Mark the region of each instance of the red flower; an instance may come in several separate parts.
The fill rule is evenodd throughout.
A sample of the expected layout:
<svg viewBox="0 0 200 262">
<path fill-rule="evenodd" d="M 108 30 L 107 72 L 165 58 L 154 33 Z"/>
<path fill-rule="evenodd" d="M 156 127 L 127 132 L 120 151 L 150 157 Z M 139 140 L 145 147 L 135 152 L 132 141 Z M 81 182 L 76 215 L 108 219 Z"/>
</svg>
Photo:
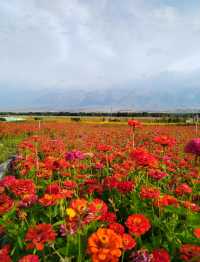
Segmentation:
<svg viewBox="0 0 200 262">
<path fill-rule="evenodd" d="M 163 146 L 171 146 L 175 144 L 175 139 L 169 137 L 164 135 L 160 136 L 158 136 L 154 138 L 154 142 L 155 142 Z"/>
<path fill-rule="evenodd" d="M 11 259 L 9 255 L 10 247 L 9 245 L 5 245 L 4 247 L 0 249 L 0 261 L 5 262 L 11 262 Z"/>
<path fill-rule="evenodd" d="M 142 127 L 140 126 L 143 124 L 140 124 L 142 123 L 137 120 L 130 119 L 129 121 L 128 119 L 128 125 L 134 128 Z"/>
<path fill-rule="evenodd" d="M 200 228 L 196 228 L 196 230 L 195 228 L 193 232 L 195 236 L 195 237 L 199 239 L 200 237 Z"/>
<path fill-rule="evenodd" d="M 159 198 L 160 199 L 155 200 L 154 205 L 158 207 L 163 207 L 172 205 L 177 207 L 178 205 L 178 200 L 174 197 L 170 195 L 165 195 Z"/>
<path fill-rule="evenodd" d="M 185 183 L 184 183 L 180 185 L 175 189 L 176 194 L 181 196 L 182 195 L 187 194 L 191 194 L 192 192 L 192 188 L 190 187 Z"/>
<path fill-rule="evenodd" d="M 26 232 L 25 241 L 28 242 L 27 248 L 29 249 L 33 249 L 35 248 L 38 250 L 43 250 L 44 248 L 44 244 L 46 243 L 50 243 L 55 240 L 56 236 L 56 234 L 54 230 L 53 229 L 51 224 L 39 224 L 29 228 L 27 234 Z"/>
<path fill-rule="evenodd" d="M 158 163 L 157 159 L 151 154 L 149 152 L 142 148 L 137 148 L 133 150 L 131 154 L 131 158 L 134 159 L 139 166 L 148 167 L 157 167 Z"/>
<path fill-rule="evenodd" d="M 160 190 L 158 188 L 146 186 L 143 186 L 141 189 L 140 193 L 140 197 L 143 199 L 155 199 L 159 197 L 160 195 Z"/>
<path fill-rule="evenodd" d="M 17 196 L 20 196 L 26 194 L 35 194 L 35 186 L 34 182 L 30 179 L 17 179 L 11 184 L 10 188 L 13 193 Z"/>
<path fill-rule="evenodd" d="M 183 204 L 185 208 L 186 208 L 193 211 L 194 212 L 199 212 L 200 210 L 200 206 L 196 204 L 189 201 L 185 201 Z"/>
<path fill-rule="evenodd" d="M 108 145 L 102 144 L 101 144 L 97 146 L 97 150 L 99 151 L 106 152 L 111 151 L 112 147 Z"/>
<path fill-rule="evenodd" d="M 60 186 L 56 183 L 52 184 L 49 184 L 46 189 L 45 192 L 48 194 L 56 194 L 60 192 Z"/>
<path fill-rule="evenodd" d="M 153 262 L 170 262 L 170 257 L 168 253 L 165 249 L 155 249 L 152 253 L 153 256 L 152 261 Z"/>
<path fill-rule="evenodd" d="M 21 262 L 39 262 L 39 257 L 36 255 L 30 255 L 32 254 L 24 256 L 18 261 Z"/>
<path fill-rule="evenodd" d="M 20 207 L 28 207 L 32 205 L 37 202 L 38 196 L 34 194 L 27 194 L 22 196 L 20 201 L 19 203 Z"/>
<path fill-rule="evenodd" d="M 149 176 L 154 179 L 156 180 L 160 180 L 168 175 L 167 173 L 157 170 L 151 170 L 148 172 L 148 176 Z"/>
<path fill-rule="evenodd" d="M 11 210 L 12 209 L 14 205 L 14 201 L 9 197 L 5 194 L 0 194 L 0 215 L 2 215 L 7 212 Z"/>
<path fill-rule="evenodd" d="M 62 199 L 62 195 L 60 194 L 46 194 L 37 201 L 43 206 L 52 206 L 56 205 L 57 201 L 60 199 Z"/>
<path fill-rule="evenodd" d="M 183 258 L 183 261 L 196 261 L 198 262 L 200 257 L 200 246 L 189 244 L 184 244 L 180 249 L 180 255 L 182 260 Z"/>
<path fill-rule="evenodd" d="M 130 192 L 133 191 L 135 185 L 133 181 L 118 181 L 117 186 L 116 186 L 118 190 L 121 194 L 125 194 Z"/>
<path fill-rule="evenodd" d="M 132 249 L 136 246 L 136 242 L 134 238 L 132 238 L 132 236 L 128 234 L 127 235 L 126 233 L 122 235 L 123 248 L 126 252 L 126 250 L 130 250 Z"/>
<path fill-rule="evenodd" d="M 116 214 L 112 212 L 108 212 L 102 216 L 100 220 L 104 222 L 111 223 L 113 223 L 117 221 Z"/>
<path fill-rule="evenodd" d="M 120 224 L 116 222 L 111 224 L 110 223 L 109 228 L 113 230 L 119 235 L 123 235 L 125 231 L 123 225 Z"/>
<path fill-rule="evenodd" d="M 151 225 L 148 218 L 147 218 L 142 214 L 134 214 L 129 216 L 125 223 L 128 228 L 130 232 L 131 233 L 138 237 L 139 237 L 147 232 L 151 227 Z"/>
<path fill-rule="evenodd" d="M 107 213 L 108 209 L 107 205 L 100 199 L 95 199 L 90 203 L 88 205 L 88 211 L 89 215 L 87 215 L 93 217 L 93 220 L 98 220 Z"/>
</svg>

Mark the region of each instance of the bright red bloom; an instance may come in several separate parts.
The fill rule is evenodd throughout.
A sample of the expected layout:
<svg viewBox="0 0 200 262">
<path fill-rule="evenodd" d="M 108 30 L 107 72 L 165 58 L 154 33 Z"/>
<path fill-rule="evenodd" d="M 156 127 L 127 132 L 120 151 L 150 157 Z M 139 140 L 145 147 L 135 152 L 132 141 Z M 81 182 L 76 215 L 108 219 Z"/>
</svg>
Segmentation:
<svg viewBox="0 0 200 262">
<path fill-rule="evenodd" d="M 124 226 L 116 222 L 109 225 L 110 230 L 111 229 L 114 230 L 117 234 L 122 235 L 123 235 L 125 231 Z"/>
<path fill-rule="evenodd" d="M 153 254 L 152 262 L 170 262 L 170 257 L 168 253 L 165 249 L 155 249 L 154 251 L 153 249 L 152 256 Z"/>
<path fill-rule="evenodd" d="M 140 124 L 142 123 L 137 120 L 131 119 L 129 120 L 128 121 L 128 125 L 134 128 L 142 127 L 140 126 L 143 124 Z"/>
<path fill-rule="evenodd" d="M 13 176 L 6 176 L 0 181 L 0 185 L 7 187 L 11 186 L 16 180 L 17 179 Z"/>
<path fill-rule="evenodd" d="M 175 189 L 176 194 L 181 196 L 182 195 L 187 194 L 191 194 L 192 192 L 192 188 L 185 183 L 184 183 L 180 185 Z"/>
<path fill-rule="evenodd" d="M 136 162 L 139 166 L 148 167 L 157 167 L 158 163 L 157 159 L 151 154 L 146 150 L 142 148 L 137 148 L 133 150 L 131 154 L 131 158 L 136 161 Z"/>
<path fill-rule="evenodd" d="M 99 151 L 106 152 L 111 151 L 112 147 L 108 145 L 102 144 L 101 144 L 97 146 L 97 150 Z"/>
<path fill-rule="evenodd" d="M 164 172 L 157 170 L 151 170 L 148 172 L 148 176 L 149 176 L 154 179 L 156 180 L 160 180 L 165 177 L 169 175 L 168 174 Z"/>
<path fill-rule="evenodd" d="M 46 194 L 37 201 L 43 206 L 52 206 L 56 205 L 56 204 L 58 200 L 63 198 L 64 197 L 60 194 Z"/>
<path fill-rule="evenodd" d="M 195 237 L 199 239 L 200 237 L 200 228 L 195 228 L 197 229 L 194 229 L 193 233 L 195 236 Z"/>
<path fill-rule="evenodd" d="M 116 214 L 112 212 L 108 212 L 102 216 L 100 220 L 104 222 L 111 223 L 113 223 L 117 221 Z"/>
<path fill-rule="evenodd" d="M 53 229 L 51 224 L 39 224 L 29 228 L 27 232 L 25 237 L 25 241 L 28 242 L 27 248 L 29 249 L 33 249 L 35 248 L 38 250 L 43 250 L 44 248 L 44 244 L 46 243 L 50 244 L 49 243 L 53 242 L 56 238 L 56 234 L 54 230 Z"/>
<path fill-rule="evenodd" d="M 123 248 L 126 252 L 126 250 L 130 250 L 132 249 L 136 246 L 136 242 L 134 238 L 131 238 L 133 237 L 129 234 L 124 233 L 122 236 Z"/>
<path fill-rule="evenodd" d="M 121 194 L 125 194 L 130 192 L 133 191 L 133 190 L 135 186 L 135 185 L 133 181 L 118 181 L 117 185 L 116 186 L 116 187 Z"/>
<path fill-rule="evenodd" d="M 195 203 L 193 203 L 189 201 L 185 201 L 183 204 L 185 208 L 186 208 L 193 211 L 194 212 L 199 212 L 200 210 L 200 206 Z"/>
<path fill-rule="evenodd" d="M 88 210 L 89 216 L 93 217 L 93 220 L 98 220 L 107 213 L 108 209 L 107 205 L 100 199 L 95 199 L 90 203 L 88 205 Z"/>
<path fill-rule="evenodd" d="M 160 195 L 160 190 L 158 188 L 146 186 L 142 186 L 140 193 L 140 197 L 143 199 L 155 199 L 159 197 Z"/>
<path fill-rule="evenodd" d="M 56 183 L 52 183 L 54 184 L 49 184 L 46 189 L 45 192 L 48 194 L 56 194 L 60 192 L 60 186 Z"/>
<path fill-rule="evenodd" d="M 154 143 L 155 142 L 163 146 L 171 146 L 175 144 L 175 139 L 169 137 L 164 135 L 160 136 L 156 136 L 154 139 Z"/>
<path fill-rule="evenodd" d="M 139 237 L 147 232 L 151 227 L 151 225 L 149 219 L 142 214 L 134 214 L 129 216 L 125 223 L 128 228 L 130 232 L 131 233 L 138 237 Z"/>
<path fill-rule="evenodd" d="M 9 255 L 10 247 L 9 245 L 5 245 L 4 247 L 0 249 L 0 261 L 5 262 L 11 262 L 12 261 Z"/>
<path fill-rule="evenodd" d="M 10 197 L 5 194 L 0 194 L 0 215 L 2 215 L 9 211 L 13 208 L 14 204 L 14 202 Z"/>
<path fill-rule="evenodd" d="M 24 256 L 18 261 L 21 262 L 39 262 L 39 257 L 37 255 L 33 255 L 32 254 Z"/>
<path fill-rule="evenodd" d="M 177 207 L 178 205 L 178 200 L 174 197 L 170 195 L 165 195 L 159 198 L 160 199 L 155 200 L 154 205 L 158 207 L 163 207 L 172 205 Z"/>
<path fill-rule="evenodd" d="M 200 257 L 200 246 L 189 244 L 185 244 L 181 246 L 180 251 L 180 256 L 182 260 L 183 258 L 183 261 L 196 261 L 198 262 Z"/>
<path fill-rule="evenodd" d="M 73 181 L 69 180 L 65 181 L 63 183 L 64 188 L 69 189 L 75 189 L 77 187 L 77 183 Z"/>
<path fill-rule="evenodd" d="M 20 196 L 26 194 L 35 194 L 35 186 L 34 182 L 30 179 L 17 179 L 11 184 L 10 188 L 13 193 L 17 196 Z"/>
</svg>

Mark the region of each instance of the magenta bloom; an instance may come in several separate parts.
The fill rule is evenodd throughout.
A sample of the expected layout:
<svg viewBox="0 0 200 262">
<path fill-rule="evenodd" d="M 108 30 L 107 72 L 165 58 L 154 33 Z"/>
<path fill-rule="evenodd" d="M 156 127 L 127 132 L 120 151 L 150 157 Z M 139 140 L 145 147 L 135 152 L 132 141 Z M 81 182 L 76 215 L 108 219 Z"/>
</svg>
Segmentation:
<svg viewBox="0 0 200 262">
<path fill-rule="evenodd" d="M 68 161 L 72 161 L 77 159 L 82 160 L 84 159 L 84 154 L 80 151 L 69 151 L 71 152 L 67 152 L 65 156 L 65 159 Z"/>
<path fill-rule="evenodd" d="M 193 139 L 186 144 L 185 148 L 184 152 L 185 150 L 185 153 L 190 153 L 194 154 L 198 156 L 200 156 L 200 138 L 197 138 Z"/>
</svg>

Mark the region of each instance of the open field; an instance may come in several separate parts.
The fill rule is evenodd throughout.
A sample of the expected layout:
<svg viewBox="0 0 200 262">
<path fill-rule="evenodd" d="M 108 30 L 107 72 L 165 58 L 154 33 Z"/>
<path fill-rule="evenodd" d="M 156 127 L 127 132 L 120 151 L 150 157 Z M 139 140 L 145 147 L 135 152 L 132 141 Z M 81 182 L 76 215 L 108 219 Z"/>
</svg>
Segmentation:
<svg viewBox="0 0 200 262">
<path fill-rule="evenodd" d="M 194 126 L 162 125 L 142 125 L 137 121 L 118 123 L 95 120 L 91 121 L 87 119 L 79 122 L 61 118 L 46 118 L 41 121 L 28 118 L 26 123 L 0 123 L 0 136 L 2 148 L 0 158 L 0 163 L 13 153 L 17 153 L 17 157 L 12 164 L 12 170 L 0 182 L 0 261 L 27 262 L 64 262 L 85 261 L 102 262 L 133 261 L 159 262 L 200 261 L 200 144 L 198 139 L 189 146 L 189 150 L 184 147 L 191 140 L 200 136 L 199 130 Z"/>
</svg>

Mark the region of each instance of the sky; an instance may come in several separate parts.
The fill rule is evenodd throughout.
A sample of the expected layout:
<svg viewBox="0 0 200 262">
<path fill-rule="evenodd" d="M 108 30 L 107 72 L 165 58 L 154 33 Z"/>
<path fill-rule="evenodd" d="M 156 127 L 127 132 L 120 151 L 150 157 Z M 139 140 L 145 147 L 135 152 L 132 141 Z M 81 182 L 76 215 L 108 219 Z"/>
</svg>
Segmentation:
<svg viewBox="0 0 200 262">
<path fill-rule="evenodd" d="M 19 90 L 23 88 L 39 90 L 58 88 L 69 90 L 73 88 L 83 88 L 88 89 L 114 87 L 118 85 L 122 86 L 135 81 L 156 77 L 163 73 L 178 74 L 180 79 L 200 72 L 200 0 L 90 0 L 0 0 L 0 89 L 11 87 Z"/>
</svg>

